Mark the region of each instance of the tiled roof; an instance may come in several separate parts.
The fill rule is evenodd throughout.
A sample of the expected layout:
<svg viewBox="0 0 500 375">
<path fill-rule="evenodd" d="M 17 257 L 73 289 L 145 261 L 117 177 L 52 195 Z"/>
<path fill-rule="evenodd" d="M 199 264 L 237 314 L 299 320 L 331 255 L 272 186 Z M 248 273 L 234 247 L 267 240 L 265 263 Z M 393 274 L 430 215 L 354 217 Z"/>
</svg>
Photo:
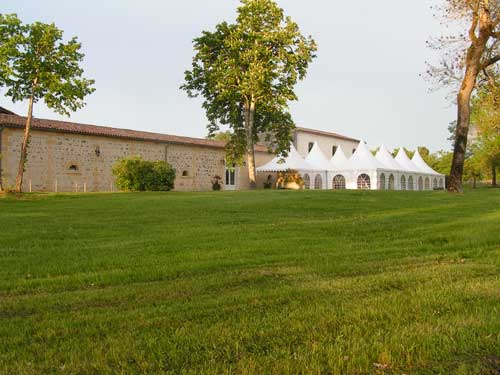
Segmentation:
<svg viewBox="0 0 500 375">
<path fill-rule="evenodd" d="M 0 114 L 3 114 L 16 115 L 15 113 L 11 111 L 6 109 L 6 108 L 0 106 Z"/>
<path fill-rule="evenodd" d="M 337 138 L 355 142 L 360 142 L 360 140 L 345 136 L 337 133 L 324 131 L 320 130 L 312 129 L 301 127 L 295 127 L 296 131 L 300 132 L 304 132 L 312 134 L 323 135 Z"/>
<path fill-rule="evenodd" d="M 226 142 L 220 141 L 163 134 L 141 131 L 100 126 L 83 124 L 62 121 L 33 118 L 32 129 L 37 130 L 76 134 L 118 138 L 164 143 L 183 144 L 217 148 L 224 148 Z M 0 126 L 22 128 L 24 128 L 26 119 L 25 117 L 5 114 L 0 114 Z M 260 146 L 255 146 L 256 151 L 266 152 L 267 148 Z"/>
</svg>

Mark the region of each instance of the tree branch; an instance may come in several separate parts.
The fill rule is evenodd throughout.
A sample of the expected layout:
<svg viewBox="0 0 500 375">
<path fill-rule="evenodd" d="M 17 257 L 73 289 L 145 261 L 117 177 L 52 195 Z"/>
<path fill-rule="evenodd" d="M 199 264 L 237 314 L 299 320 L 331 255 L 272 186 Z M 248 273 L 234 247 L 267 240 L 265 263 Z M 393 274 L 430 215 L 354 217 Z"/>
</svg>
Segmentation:
<svg viewBox="0 0 500 375">
<path fill-rule="evenodd" d="M 483 69 L 483 70 L 488 67 L 500 61 L 500 55 L 497 55 L 490 58 L 482 64 L 481 69 Z"/>
</svg>

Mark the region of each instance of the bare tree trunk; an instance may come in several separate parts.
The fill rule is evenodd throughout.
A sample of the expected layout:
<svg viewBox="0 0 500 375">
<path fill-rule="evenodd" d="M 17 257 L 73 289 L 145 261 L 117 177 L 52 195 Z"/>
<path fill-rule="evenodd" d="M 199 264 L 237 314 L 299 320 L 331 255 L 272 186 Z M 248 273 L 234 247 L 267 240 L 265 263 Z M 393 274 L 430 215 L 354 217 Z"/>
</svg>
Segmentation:
<svg viewBox="0 0 500 375">
<path fill-rule="evenodd" d="M 496 165 L 493 164 L 492 167 L 492 171 L 491 169 L 492 175 L 492 187 L 497 187 L 497 178 L 496 169 Z"/>
<path fill-rule="evenodd" d="M 256 179 L 255 156 L 253 134 L 253 130 L 255 114 L 255 101 L 252 99 L 249 104 L 245 104 L 245 121 L 246 143 L 247 161 L 247 165 L 249 177 L 249 185 L 250 189 L 257 189 Z"/>
<path fill-rule="evenodd" d="M 468 52 L 466 72 L 457 99 L 457 124 L 456 129 L 454 151 L 450 175 L 449 191 L 461 193 L 463 191 L 462 184 L 463 173 L 466 151 L 470 121 L 470 115 L 471 111 L 470 104 L 471 96 L 476 84 L 477 78 L 479 71 L 480 59 L 484 51 L 484 46 L 478 50 L 475 46 L 471 46 Z"/>
<path fill-rule="evenodd" d="M 32 120 L 33 104 L 33 93 L 30 98 L 29 103 L 28 114 L 26 122 L 25 129 L 21 151 L 20 159 L 19 163 L 15 189 L 17 193 L 20 193 L 22 190 L 23 177 L 24 173 L 25 164 L 27 160 L 27 150 L 29 142 L 31 125 Z"/>
<path fill-rule="evenodd" d="M 454 150 L 448 190 L 452 192 L 463 192 L 462 181 L 467 142 L 468 134 L 470 123 L 470 101 L 472 93 L 476 85 L 477 78 L 481 68 L 481 60 L 485 51 L 488 41 L 492 34 L 492 24 L 488 5 L 483 5 L 474 16 L 472 22 L 472 26 L 469 32 L 471 40 L 471 44 L 467 51 L 466 60 L 466 68 L 464 77 L 457 98 L 457 121 Z M 477 25 L 479 25 L 479 36 L 475 34 Z"/>
<path fill-rule="evenodd" d="M 476 189 L 477 185 L 477 180 L 476 176 L 473 176 L 473 181 L 472 188 L 475 189 Z"/>
</svg>

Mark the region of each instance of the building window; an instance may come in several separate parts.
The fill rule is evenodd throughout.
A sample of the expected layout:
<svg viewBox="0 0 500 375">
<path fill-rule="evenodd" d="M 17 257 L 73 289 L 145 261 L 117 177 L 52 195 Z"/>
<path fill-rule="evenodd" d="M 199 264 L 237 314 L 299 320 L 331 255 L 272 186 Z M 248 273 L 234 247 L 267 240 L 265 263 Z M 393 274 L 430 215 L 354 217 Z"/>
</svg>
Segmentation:
<svg viewBox="0 0 500 375">
<path fill-rule="evenodd" d="M 334 156 L 337 150 L 338 146 L 332 146 L 332 156 Z"/>
<path fill-rule="evenodd" d="M 380 187 L 379 185 L 380 190 L 385 190 L 386 188 L 386 178 L 384 173 L 383 172 L 380 176 L 379 181 L 380 179 Z"/>
<path fill-rule="evenodd" d="M 234 163 L 231 168 L 226 168 L 225 173 L 225 184 L 227 188 L 227 186 L 234 187 L 235 185 L 235 169 L 236 165 Z"/>
<path fill-rule="evenodd" d="M 333 183 L 332 185 L 334 190 L 341 190 L 346 189 L 346 181 L 344 176 L 340 175 L 336 175 L 333 179 Z"/>
<path fill-rule="evenodd" d="M 401 187 L 401 190 L 406 190 L 406 178 L 403 174 L 401 177 L 400 183 Z"/>
<path fill-rule="evenodd" d="M 371 189 L 370 178 L 369 176 L 365 174 L 362 174 L 358 176 L 357 183 L 357 188 L 360 189 Z"/>
<path fill-rule="evenodd" d="M 306 173 L 303 177 L 304 183 L 304 187 L 306 190 L 310 189 L 310 176 L 307 174 Z"/>
<path fill-rule="evenodd" d="M 182 173 L 182 177 L 188 177 L 189 175 L 188 171 L 186 170 L 185 169 Z"/>
<path fill-rule="evenodd" d="M 72 164 L 71 166 L 70 164 L 69 171 L 73 172 L 77 172 L 78 170 L 78 166 L 74 164 Z"/>
<path fill-rule="evenodd" d="M 413 191 L 414 189 L 414 185 L 413 178 L 414 177 L 410 176 L 408 178 L 408 190 Z"/>
<path fill-rule="evenodd" d="M 394 190 L 395 186 L 395 179 L 393 174 L 392 173 L 389 177 L 388 185 L 388 189 L 390 190 Z"/>
<path fill-rule="evenodd" d="M 430 190 L 430 180 L 427 176 L 425 179 L 425 190 Z"/>
<path fill-rule="evenodd" d="M 354 154 L 356 150 L 357 149 L 352 149 L 352 154 Z"/>
<path fill-rule="evenodd" d="M 433 189 L 437 189 L 438 187 L 438 183 L 437 178 L 434 178 L 433 183 Z"/>
<path fill-rule="evenodd" d="M 422 191 L 424 187 L 423 184 L 423 179 L 424 178 L 420 177 L 418 179 L 418 190 L 421 191 Z"/>
<path fill-rule="evenodd" d="M 322 179 L 321 175 L 317 174 L 315 177 L 314 185 L 314 189 L 322 189 Z"/>
<path fill-rule="evenodd" d="M 308 152 L 310 152 L 314 146 L 314 143 L 313 142 L 309 142 L 308 147 Z"/>
</svg>

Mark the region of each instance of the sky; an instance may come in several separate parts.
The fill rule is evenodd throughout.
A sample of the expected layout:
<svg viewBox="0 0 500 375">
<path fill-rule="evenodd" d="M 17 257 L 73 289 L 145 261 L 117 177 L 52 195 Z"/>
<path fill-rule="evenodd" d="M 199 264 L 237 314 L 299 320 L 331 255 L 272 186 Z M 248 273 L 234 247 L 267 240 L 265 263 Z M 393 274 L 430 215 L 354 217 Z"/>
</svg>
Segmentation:
<svg viewBox="0 0 500 375">
<path fill-rule="evenodd" d="M 430 8 L 437 0 L 334 1 L 330 0 L 278 0 L 279 5 L 298 23 L 303 34 L 313 36 L 318 45 L 317 57 L 310 66 L 307 77 L 296 88 L 299 100 L 289 106 L 297 126 L 335 132 L 364 140 L 370 145 L 404 146 L 410 148 L 425 145 L 433 151 L 450 148 L 447 126 L 454 119 L 455 111 L 444 91 L 430 92 L 431 85 L 420 76 L 426 69 L 425 62 L 437 58 L 426 46 L 426 40 L 441 33 L 442 29 Z M 53 22 L 64 31 L 66 38 L 77 36 L 83 46 L 85 76 L 96 80 L 96 91 L 86 99 L 87 106 L 71 115 L 71 121 L 186 136 L 205 137 L 207 121 L 199 99 L 190 98 L 178 88 L 183 82 L 185 70 L 190 68 L 193 55 L 192 41 L 204 30 L 213 30 L 217 23 L 235 19 L 238 0 L 99 0 L 74 1 L 62 0 L 2 0 L 2 13 L 17 13 L 23 22 Z M 13 103 L 0 90 L 0 105 L 25 116 L 27 103 Z M 34 113 L 36 117 L 68 120 L 47 108 L 41 102 L 36 104 Z"/>
</svg>

